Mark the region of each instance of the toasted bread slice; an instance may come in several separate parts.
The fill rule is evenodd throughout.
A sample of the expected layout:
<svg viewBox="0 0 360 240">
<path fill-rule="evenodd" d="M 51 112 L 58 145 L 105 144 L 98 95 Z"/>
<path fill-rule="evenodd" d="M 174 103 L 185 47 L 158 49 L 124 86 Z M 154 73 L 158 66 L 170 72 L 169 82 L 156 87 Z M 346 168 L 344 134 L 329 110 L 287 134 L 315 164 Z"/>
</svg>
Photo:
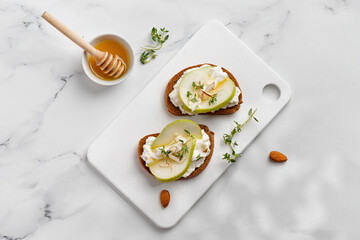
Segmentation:
<svg viewBox="0 0 360 240">
<path fill-rule="evenodd" d="M 185 178 L 181 177 L 181 178 L 177 180 L 185 180 L 193 177 L 196 176 L 204 170 L 207 166 L 212 156 L 214 148 L 214 133 L 211 131 L 209 129 L 206 125 L 200 124 L 199 123 L 200 128 L 204 130 L 206 134 L 208 134 L 211 143 L 210 148 L 210 153 L 206 158 L 203 164 L 199 167 L 194 170 L 190 175 Z M 154 133 L 156 134 L 150 134 L 145 136 L 141 139 L 140 140 L 138 146 L 138 156 L 140 163 L 147 172 L 151 173 L 149 169 L 145 164 L 146 163 L 142 160 L 141 156 L 143 152 L 143 146 L 145 145 L 147 137 L 156 137 L 160 134 L 158 133 Z"/>
<path fill-rule="evenodd" d="M 169 95 L 173 90 L 174 86 L 181 77 L 186 70 L 204 65 L 216 66 L 216 65 L 208 63 L 204 63 L 186 68 L 177 73 L 176 75 L 171 78 L 165 90 L 165 103 L 167 107 L 169 112 L 174 115 L 181 116 L 185 116 L 189 114 L 183 114 L 179 108 L 173 105 L 173 104 L 170 99 Z M 214 112 L 202 113 L 200 114 L 205 115 L 226 115 L 231 114 L 239 110 L 240 106 L 243 101 L 242 100 L 242 91 L 239 96 L 239 102 L 237 105 L 224 109 L 220 109 Z M 227 70 L 224 68 L 222 68 L 223 71 L 227 73 L 230 79 L 234 82 L 235 86 L 239 88 L 241 92 L 241 90 L 237 81 L 233 75 Z"/>
</svg>

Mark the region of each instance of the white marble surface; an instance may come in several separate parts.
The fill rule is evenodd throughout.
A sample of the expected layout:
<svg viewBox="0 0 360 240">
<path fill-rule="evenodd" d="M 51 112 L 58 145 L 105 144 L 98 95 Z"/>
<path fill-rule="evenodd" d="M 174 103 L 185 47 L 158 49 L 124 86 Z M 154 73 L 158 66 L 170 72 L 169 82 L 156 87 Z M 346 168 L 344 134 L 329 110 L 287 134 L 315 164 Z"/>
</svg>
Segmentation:
<svg viewBox="0 0 360 240">
<path fill-rule="evenodd" d="M 0 229 L 0 240 L 31 239 L 41 240 L 53 239 L 137 239 L 236 239 L 355 239 L 359 236 L 360 206 L 360 171 L 359 127 L 360 115 L 358 111 L 360 76 L 360 2 L 356 0 L 325 0 L 197 1 L 90 1 L 80 0 L 70 1 L 50 0 L 46 2 L 3 0 L 0 6 Z M 84 157 L 88 145 L 151 79 L 204 23 L 214 19 L 223 22 L 292 86 L 293 97 L 290 103 L 246 151 L 241 161 L 232 166 L 181 221 L 176 227 L 166 231 L 155 228 L 141 215 L 120 197 L 87 166 Z M 170 28 L 170 38 L 156 60 L 144 66 L 137 62 L 135 71 L 130 79 L 116 87 L 107 88 L 96 85 L 87 79 L 81 68 L 81 50 L 66 39 L 39 17 L 45 9 L 88 39 L 98 34 L 110 32 L 121 34 L 131 42 L 138 58 L 140 54 L 140 46 L 148 42 L 151 26 Z M 285 152 L 290 160 L 285 164 L 274 164 L 268 161 L 268 152 L 275 149 Z"/>
</svg>

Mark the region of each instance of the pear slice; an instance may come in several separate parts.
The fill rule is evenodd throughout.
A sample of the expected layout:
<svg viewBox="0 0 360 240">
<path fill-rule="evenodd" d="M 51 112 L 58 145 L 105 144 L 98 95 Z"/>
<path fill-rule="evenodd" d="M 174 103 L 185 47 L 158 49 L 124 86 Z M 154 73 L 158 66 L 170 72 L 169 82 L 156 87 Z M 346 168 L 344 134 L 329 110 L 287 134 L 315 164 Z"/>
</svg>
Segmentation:
<svg viewBox="0 0 360 240">
<path fill-rule="evenodd" d="M 184 136 L 184 137 L 188 136 L 187 131 L 197 139 L 201 139 L 202 138 L 202 134 L 201 129 L 198 124 L 190 120 L 185 119 L 182 119 L 175 121 L 167 125 L 157 137 L 152 144 L 151 147 L 153 149 L 164 146 L 166 146 L 172 142 L 176 137 L 180 136 Z"/>
<path fill-rule="evenodd" d="M 217 94 L 216 97 L 217 100 L 212 103 L 209 103 L 211 98 L 211 97 L 207 96 L 201 101 L 200 105 L 196 108 L 194 112 L 199 113 L 203 113 L 215 111 L 220 109 L 225 106 L 231 101 L 234 96 L 236 92 L 236 87 L 233 81 L 228 77 L 221 82 L 219 83 L 218 84 L 215 89 L 208 93 L 211 95 Z"/>
<path fill-rule="evenodd" d="M 149 168 L 151 172 L 156 178 L 158 180 L 162 182 L 169 182 L 174 181 L 182 177 L 189 167 L 192 160 L 193 155 L 196 144 L 196 139 L 194 138 L 189 138 L 189 139 L 185 144 L 187 147 L 188 151 L 185 152 L 181 161 L 175 161 L 169 158 L 156 162 L 155 164 L 149 167 Z"/>
<path fill-rule="evenodd" d="M 193 87 L 193 82 L 198 83 L 200 80 L 203 85 L 210 77 L 210 71 L 212 67 L 208 66 L 209 67 L 204 67 L 191 71 L 187 73 L 183 76 L 182 77 L 179 87 L 179 95 L 181 100 L 184 104 L 185 108 L 184 109 L 188 111 L 187 109 L 191 110 L 191 102 L 188 97 L 188 92 L 189 92 L 193 93 L 194 88 Z"/>
<path fill-rule="evenodd" d="M 192 96 L 201 94 L 201 92 L 195 90 L 193 86 L 193 82 L 197 83 L 201 80 L 201 83 L 206 83 L 210 80 L 210 70 L 214 67 L 212 66 L 197 69 L 185 74 L 182 78 L 179 88 L 179 94 L 180 98 L 183 103 L 182 108 L 187 111 L 198 113 L 203 113 L 215 111 L 220 109 L 228 104 L 234 96 L 236 91 L 236 87 L 233 81 L 228 77 L 227 77 L 222 81 L 217 84 L 210 92 L 206 92 L 203 98 L 199 99 L 195 102 L 196 106 L 194 110 L 194 103 L 190 100 Z M 216 100 L 209 104 L 211 97 L 207 95 L 213 95 L 216 94 Z M 192 94 L 189 100 L 188 96 L 188 91 Z"/>
</svg>

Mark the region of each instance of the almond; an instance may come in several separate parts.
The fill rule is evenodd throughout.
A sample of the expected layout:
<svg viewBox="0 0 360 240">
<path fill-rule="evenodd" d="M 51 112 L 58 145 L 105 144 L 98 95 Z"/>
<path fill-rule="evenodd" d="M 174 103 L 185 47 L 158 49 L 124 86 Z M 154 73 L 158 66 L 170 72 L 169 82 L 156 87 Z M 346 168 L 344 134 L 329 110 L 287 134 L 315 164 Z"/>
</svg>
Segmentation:
<svg viewBox="0 0 360 240">
<path fill-rule="evenodd" d="M 202 94 L 201 95 L 202 99 L 204 97 L 203 94 L 208 95 L 206 96 L 212 97 L 212 95 L 203 90 L 201 90 Z"/>
<path fill-rule="evenodd" d="M 286 156 L 283 154 L 277 151 L 271 151 L 269 157 L 270 155 L 270 159 L 276 162 L 284 162 L 288 160 Z"/>
<path fill-rule="evenodd" d="M 168 157 L 176 162 L 180 162 L 180 159 L 172 154 L 171 153 Z M 184 159 L 185 159 L 185 158 L 184 157 Z"/>
<path fill-rule="evenodd" d="M 205 92 L 209 92 L 208 93 L 212 91 L 215 87 L 215 82 L 213 82 L 206 88 Z"/>
<path fill-rule="evenodd" d="M 170 201 L 170 193 L 166 190 L 162 190 L 160 195 L 160 199 L 161 205 L 164 207 L 162 208 L 166 208 L 168 205 Z"/>
</svg>

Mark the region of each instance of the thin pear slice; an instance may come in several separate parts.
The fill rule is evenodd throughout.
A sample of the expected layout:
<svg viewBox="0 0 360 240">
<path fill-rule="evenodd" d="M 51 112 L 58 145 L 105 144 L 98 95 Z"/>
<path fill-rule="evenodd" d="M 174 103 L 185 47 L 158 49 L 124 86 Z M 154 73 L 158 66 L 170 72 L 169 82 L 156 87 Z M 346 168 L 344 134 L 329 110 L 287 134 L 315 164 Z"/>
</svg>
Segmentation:
<svg viewBox="0 0 360 240">
<path fill-rule="evenodd" d="M 202 134 L 201 129 L 198 124 L 190 120 L 185 119 L 181 119 L 176 121 L 175 121 L 167 125 L 157 137 L 152 144 L 151 147 L 153 149 L 164 146 L 166 146 L 172 142 L 177 136 L 185 136 L 189 135 L 185 132 L 187 131 L 197 139 L 201 139 L 202 138 Z"/>
<path fill-rule="evenodd" d="M 210 98 L 211 97 L 207 96 L 201 100 L 200 104 L 195 108 L 190 106 L 195 104 L 190 100 L 188 96 L 188 92 L 195 94 L 193 84 L 193 82 L 197 83 L 201 80 L 201 83 L 207 83 L 210 79 L 210 70 L 214 67 L 210 66 L 192 71 L 184 75 L 180 83 L 179 90 L 179 95 L 181 100 L 183 104 L 182 108 L 187 111 L 198 113 L 203 113 L 215 111 L 220 109 L 228 104 L 234 96 L 236 91 L 236 87 L 233 81 L 227 76 L 223 81 L 219 82 L 213 90 L 208 93 L 209 95 L 217 94 L 216 98 L 217 100 L 209 104 Z M 196 94 L 200 94 L 199 92 Z"/>
<path fill-rule="evenodd" d="M 218 84 L 215 89 L 210 92 L 211 95 L 217 94 L 216 98 L 217 100 L 212 103 L 209 103 L 211 97 L 207 97 L 201 101 L 200 105 L 196 108 L 194 112 L 199 113 L 204 113 L 218 110 L 227 105 L 231 100 L 234 96 L 236 92 L 236 87 L 233 81 L 228 77 L 221 82 L 219 83 Z"/>
<path fill-rule="evenodd" d="M 184 174 L 188 169 L 192 160 L 193 155 L 196 144 L 196 139 L 194 138 L 190 138 L 186 145 L 188 149 L 188 151 L 184 154 L 183 159 L 179 162 L 174 161 L 170 159 L 165 160 L 161 160 L 157 162 L 149 168 L 151 172 L 157 179 L 158 180 L 162 182 L 169 182 L 174 181 L 182 177 Z"/>
<path fill-rule="evenodd" d="M 212 95 L 218 92 L 226 91 L 228 93 L 226 94 L 217 94 L 217 98 L 216 96 L 217 101 L 212 102 L 214 103 L 209 104 L 210 98 L 211 97 L 205 97 L 200 104 L 193 112 L 198 113 L 205 113 L 215 111 L 220 109 L 228 104 L 233 98 L 236 92 L 236 87 L 232 80 L 230 78 L 226 78 L 212 91 L 209 93 Z M 192 112 L 192 110 L 184 104 L 182 107 L 185 111 Z M 228 96 L 226 99 L 224 97 Z"/>
<path fill-rule="evenodd" d="M 200 80 L 202 84 L 206 83 L 207 80 L 210 79 L 210 72 L 211 68 L 214 68 L 211 66 L 207 66 L 209 67 L 204 67 L 191 71 L 187 73 L 183 76 L 179 86 L 179 95 L 182 102 L 183 102 L 187 109 L 191 109 L 190 104 L 191 103 L 187 95 L 188 91 L 192 93 L 194 88 L 193 87 L 193 82 L 198 83 L 199 83 Z"/>
</svg>

